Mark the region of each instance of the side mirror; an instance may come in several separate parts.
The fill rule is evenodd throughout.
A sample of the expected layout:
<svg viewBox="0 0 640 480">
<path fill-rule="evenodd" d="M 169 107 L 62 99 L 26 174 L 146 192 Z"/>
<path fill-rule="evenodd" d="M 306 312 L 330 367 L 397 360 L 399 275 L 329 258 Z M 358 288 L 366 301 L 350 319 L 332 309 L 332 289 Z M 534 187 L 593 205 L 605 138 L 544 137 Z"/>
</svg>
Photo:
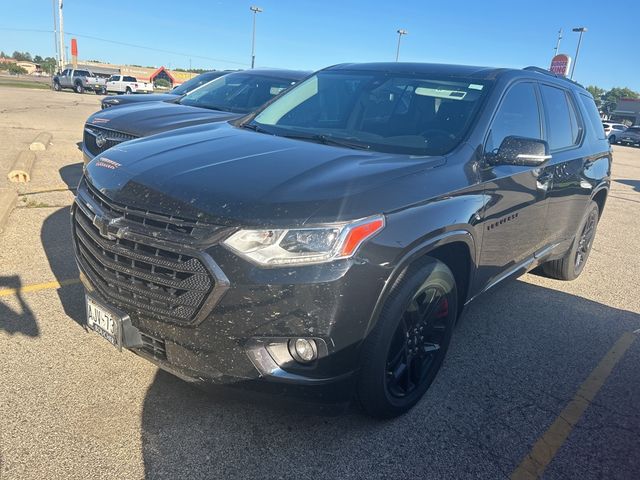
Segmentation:
<svg viewBox="0 0 640 480">
<path fill-rule="evenodd" d="M 553 157 L 549 153 L 549 147 L 547 142 L 543 140 L 516 136 L 508 136 L 503 141 L 495 154 L 491 155 L 490 163 L 496 165 L 536 166 L 540 165 Z"/>
</svg>

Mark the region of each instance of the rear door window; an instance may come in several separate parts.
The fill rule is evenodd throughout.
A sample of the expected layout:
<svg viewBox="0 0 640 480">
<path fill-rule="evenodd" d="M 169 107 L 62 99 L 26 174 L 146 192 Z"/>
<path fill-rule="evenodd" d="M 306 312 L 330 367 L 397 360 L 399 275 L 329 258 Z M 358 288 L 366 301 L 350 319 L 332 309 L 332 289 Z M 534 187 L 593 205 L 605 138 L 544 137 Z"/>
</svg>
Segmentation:
<svg viewBox="0 0 640 480">
<path fill-rule="evenodd" d="M 551 152 L 568 148 L 576 145 L 579 141 L 581 133 L 580 123 L 573 105 L 565 90 L 547 85 L 540 85 L 542 98 L 546 116 L 547 132 L 547 138 Z"/>
</svg>

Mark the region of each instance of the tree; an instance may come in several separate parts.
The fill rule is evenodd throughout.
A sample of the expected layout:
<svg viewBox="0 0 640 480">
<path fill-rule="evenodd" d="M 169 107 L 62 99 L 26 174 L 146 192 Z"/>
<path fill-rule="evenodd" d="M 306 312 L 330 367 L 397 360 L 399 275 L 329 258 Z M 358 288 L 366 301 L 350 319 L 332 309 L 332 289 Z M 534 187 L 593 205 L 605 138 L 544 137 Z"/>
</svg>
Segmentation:
<svg viewBox="0 0 640 480">
<path fill-rule="evenodd" d="M 610 90 L 603 95 L 602 99 L 607 113 L 609 113 L 616 109 L 618 103 L 621 98 L 639 98 L 640 94 L 626 87 L 615 87 Z"/>
<path fill-rule="evenodd" d="M 0 51 L 0 58 L 7 58 L 7 56 L 5 52 L 4 51 Z"/>
<path fill-rule="evenodd" d="M 43 62 L 43 58 L 39 55 L 35 55 L 33 58 L 33 62 L 39 64 L 41 64 Z"/>
<path fill-rule="evenodd" d="M 17 61 L 27 61 L 31 62 L 32 60 L 31 54 L 28 52 L 24 52 L 14 51 L 12 57 Z"/>
<path fill-rule="evenodd" d="M 15 64 L 10 64 L 7 70 L 8 70 L 9 73 L 14 75 L 27 74 L 27 71 L 23 68 Z"/>
</svg>

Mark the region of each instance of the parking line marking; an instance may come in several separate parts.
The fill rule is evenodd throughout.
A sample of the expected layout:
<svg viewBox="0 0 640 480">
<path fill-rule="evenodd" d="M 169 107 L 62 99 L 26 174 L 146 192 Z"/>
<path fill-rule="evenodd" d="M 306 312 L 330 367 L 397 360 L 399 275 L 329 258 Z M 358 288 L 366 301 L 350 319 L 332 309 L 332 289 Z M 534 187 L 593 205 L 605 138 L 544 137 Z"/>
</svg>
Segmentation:
<svg viewBox="0 0 640 480">
<path fill-rule="evenodd" d="M 530 451 L 511 475 L 511 480 L 527 480 L 540 478 L 546 468 L 553 459 L 599 391 L 616 365 L 624 355 L 637 337 L 637 331 L 624 333 L 602 359 L 580 387 L 573 398 L 565 407 L 547 431 L 539 438 Z"/>
<path fill-rule="evenodd" d="M 14 295 L 20 293 L 25 293 L 38 291 L 52 289 L 56 289 L 64 286 L 73 285 L 80 283 L 79 278 L 73 278 L 64 280 L 30 285 L 18 288 L 13 288 L 0 290 L 0 297 L 9 296 Z"/>
</svg>

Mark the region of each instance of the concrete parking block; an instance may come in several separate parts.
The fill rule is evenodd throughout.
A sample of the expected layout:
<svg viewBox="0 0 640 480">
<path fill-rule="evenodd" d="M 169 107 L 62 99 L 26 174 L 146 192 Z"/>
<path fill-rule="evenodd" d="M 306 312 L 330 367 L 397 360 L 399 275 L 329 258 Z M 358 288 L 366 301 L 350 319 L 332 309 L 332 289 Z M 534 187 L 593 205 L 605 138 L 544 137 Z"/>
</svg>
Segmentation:
<svg viewBox="0 0 640 480">
<path fill-rule="evenodd" d="M 25 183 L 30 181 L 31 177 L 31 171 L 35 162 L 36 154 L 30 150 L 24 150 L 18 154 L 14 163 L 7 175 L 8 180 L 15 183 Z"/>
<path fill-rule="evenodd" d="M 4 228 L 11 212 L 15 206 L 17 201 L 17 194 L 14 190 L 10 189 L 0 189 L 0 233 L 4 232 Z"/>
<path fill-rule="evenodd" d="M 48 132 L 41 132 L 32 142 L 29 147 L 31 151 L 45 151 L 51 142 L 52 138 L 52 134 Z"/>
</svg>

